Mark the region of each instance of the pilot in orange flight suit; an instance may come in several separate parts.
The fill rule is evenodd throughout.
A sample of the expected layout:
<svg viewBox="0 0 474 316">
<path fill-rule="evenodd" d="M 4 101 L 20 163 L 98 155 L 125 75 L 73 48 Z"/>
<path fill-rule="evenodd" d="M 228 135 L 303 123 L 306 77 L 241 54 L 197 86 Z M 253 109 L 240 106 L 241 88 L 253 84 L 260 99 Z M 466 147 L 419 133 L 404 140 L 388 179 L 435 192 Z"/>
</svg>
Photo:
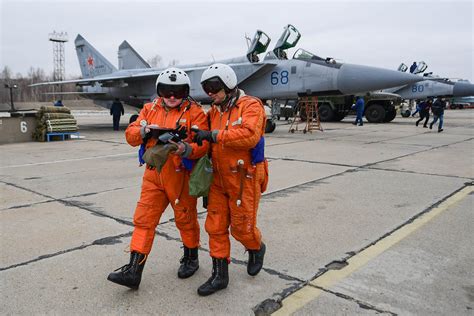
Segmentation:
<svg viewBox="0 0 474 316">
<path fill-rule="evenodd" d="M 188 99 L 190 87 L 190 79 L 184 71 L 176 68 L 168 68 L 158 76 L 156 84 L 158 97 L 153 102 L 145 104 L 137 120 L 129 125 L 125 133 L 127 141 L 131 146 L 138 146 L 144 142 L 147 149 L 154 146 L 158 140 L 149 137 L 151 131 L 166 128 L 174 129 L 180 126 L 187 131 L 186 141 L 174 143 L 178 148 L 175 152 L 171 153 L 160 171 L 147 165 L 144 173 L 140 199 L 137 204 L 134 216 L 134 229 L 130 246 L 131 255 L 130 263 L 116 270 L 121 270 L 109 274 L 108 280 L 135 289 L 139 287 L 141 276 L 146 259 L 151 250 L 155 234 L 155 229 L 164 210 L 170 203 L 174 211 L 176 225 L 179 229 L 184 247 L 184 253 L 178 272 L 178 278 L 186 278 L 192 276 L 199 267 L 198 254 L 200 231 L 197 218 L 196 197 L 189 196 L 189 178 L 192 161 L 201 157 L 207 152 L 207 148 L 191 142 L 191 126 L 197 126 L 205 131 L 208 125 L 205 113 L 201 107 Z"/>
<path fill-rule="evenodd" d="M 198 144 L 205 144 L 204 140 L 211 142 L 211 152 L 214 171 L 213 178 L 208 197 L 208 212 L 205 227 L 209 235 L 210 253 L 213 263 L 213 271 L 211 277 L 198 288 L 198 295 L 205 296 L 227 287 L 228 283 L 228 265 L 230 258 L 229 226 L 233 237 L 243 244 L 250 254 L 247 266 L 248 275 L 256 276 L 262 268 L 266 245 L 262 242 L 261 231 L 256 227 L 258 206 L 261 194 L 265 191 L 268 180 L 268 165 L 264 157 L 264 134 L 266 119 L 265 111 L 260 100 L 254 97 L 246 96 L 243 91 L 237 88 L 237 78 L 232 68 L 224 64 L 214 64 L 203 72 L 201 82 L 203 89 L 213 100 L 213 105 L 207 114 L 210 122 L 210 131 L 192 129 L 196 132 L 194 139 Z"/>
</svg>

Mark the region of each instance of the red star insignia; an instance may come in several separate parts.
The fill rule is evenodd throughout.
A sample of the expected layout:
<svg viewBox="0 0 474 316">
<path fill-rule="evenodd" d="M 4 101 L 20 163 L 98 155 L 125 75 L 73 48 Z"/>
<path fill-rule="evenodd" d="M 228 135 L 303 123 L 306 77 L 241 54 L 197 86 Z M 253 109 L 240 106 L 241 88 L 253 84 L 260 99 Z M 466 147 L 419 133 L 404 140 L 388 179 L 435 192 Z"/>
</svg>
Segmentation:
<svg viewBox="0 0 474 316">
<path fill-rule="evenodd" d="M 94 60 L 92 56 L 90 56 L 87 58 L 87 62 L 89 66 L 89 67 L 93 67 L 94 65 Z"/>
</svg>

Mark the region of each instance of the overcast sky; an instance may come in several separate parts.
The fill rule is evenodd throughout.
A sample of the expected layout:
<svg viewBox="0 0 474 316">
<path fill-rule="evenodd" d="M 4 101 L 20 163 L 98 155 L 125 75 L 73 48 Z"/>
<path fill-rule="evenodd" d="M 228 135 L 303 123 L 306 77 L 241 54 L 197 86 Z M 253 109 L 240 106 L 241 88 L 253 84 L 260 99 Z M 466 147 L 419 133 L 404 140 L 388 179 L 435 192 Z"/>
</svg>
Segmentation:
<svg viewBox="0 0 474 316">
<path fill-rule="evenodd" d="M 472 0 L 460 1 L 298 1 L 198 1 L 114 1 L 110 0 L 80 1 L 44 1 L 0 0 L 1 23 L 0 68 L 8 65 L 14 73 L 26 73 L 31 66 L 43 68 L 49 74 L 53 69 L 52 43 L 48 41 L 48 34 L 54 30 L 67 32 L 70 40 L 66 44 L 66 76 L 81 75 L 73 42 L 79 33 L 110 61 L 117 66 L 117 50 L 122 40 L 127 40 L 146 60 L 158 54 L 162 57 L 166 66 L 173 58 L 184 64 L 229 58 L 244 55 L 248 49 L 243 35 L 253 36 L 257 28 L 264 31 L 273 39 L 270 48 L 276 43 L 285 25 L 291 23 L 303 34 L 298 46 L 324 57 L 330 56 L 344 62 L 395 69 L 402 61 L 409 66 L 414 61 L 424 60 L 429 66 L 428 70 L 445 77 L 469 79 L 473 83 L 474 48 L 473 23 L 474 8 Z"/>
</svg>

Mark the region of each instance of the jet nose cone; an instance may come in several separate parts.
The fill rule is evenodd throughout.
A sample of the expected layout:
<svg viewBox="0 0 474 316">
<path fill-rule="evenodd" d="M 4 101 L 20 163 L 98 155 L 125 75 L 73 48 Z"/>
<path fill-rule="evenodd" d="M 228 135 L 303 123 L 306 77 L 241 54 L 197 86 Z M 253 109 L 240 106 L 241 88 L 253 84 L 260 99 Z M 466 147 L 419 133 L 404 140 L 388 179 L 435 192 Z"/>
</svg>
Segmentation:
<svg viewBox="0 0 474 316">
<path fill-rule="evenodd" d="M 474 96 L 474 84 L 473 84 L 466 82 L 456 82 L 454 85 L 453 91 L 453 95 L 456 97 L 473 96 Z"/>
<path fill-rule="evenodd" d="M 343 64 L 338 72 L 337 83 L 338 90 L 345 94 L 349 94 L 372 91 L 385 89 L 413 83 L 423 79 L 415 75 L 386 69 L 352 64 Z"/>
</svg>

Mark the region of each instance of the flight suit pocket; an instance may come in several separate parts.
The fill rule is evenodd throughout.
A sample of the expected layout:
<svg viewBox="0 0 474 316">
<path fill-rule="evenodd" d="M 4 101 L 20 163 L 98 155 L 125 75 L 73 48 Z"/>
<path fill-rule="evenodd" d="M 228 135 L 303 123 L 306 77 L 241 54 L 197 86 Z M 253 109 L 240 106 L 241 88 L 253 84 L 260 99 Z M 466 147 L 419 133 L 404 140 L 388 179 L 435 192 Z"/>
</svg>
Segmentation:
<svg viewBox="0 0 474 316">
<path fill-rule="evenodd" d="M 227 229 L 228 229 L 226 221 L 224 216 L 217 211 L 216 210 L 208 209 L 208 213 L 206 219 L 205 225 L 205 229 L 208 234 L 223 234 L 227 233 Z"/>
<path fill-rule="evenodd" d="M 189 210 L 185 209 L 176 209 L 174 213 L 175 215 L 175 219 L 176 225 L 179 230 L 189 230 L 193 229 L 193 224 L 192 217 Z"/>
<path fill-rule="evenodd" d="M 252 240 L 253 236 L 253 230 L 254 226 L 253 222 L 253 216 L 246 214 L 231 214 L 231 233 L 233 237 L 240 241 Z"/>
</svg>

